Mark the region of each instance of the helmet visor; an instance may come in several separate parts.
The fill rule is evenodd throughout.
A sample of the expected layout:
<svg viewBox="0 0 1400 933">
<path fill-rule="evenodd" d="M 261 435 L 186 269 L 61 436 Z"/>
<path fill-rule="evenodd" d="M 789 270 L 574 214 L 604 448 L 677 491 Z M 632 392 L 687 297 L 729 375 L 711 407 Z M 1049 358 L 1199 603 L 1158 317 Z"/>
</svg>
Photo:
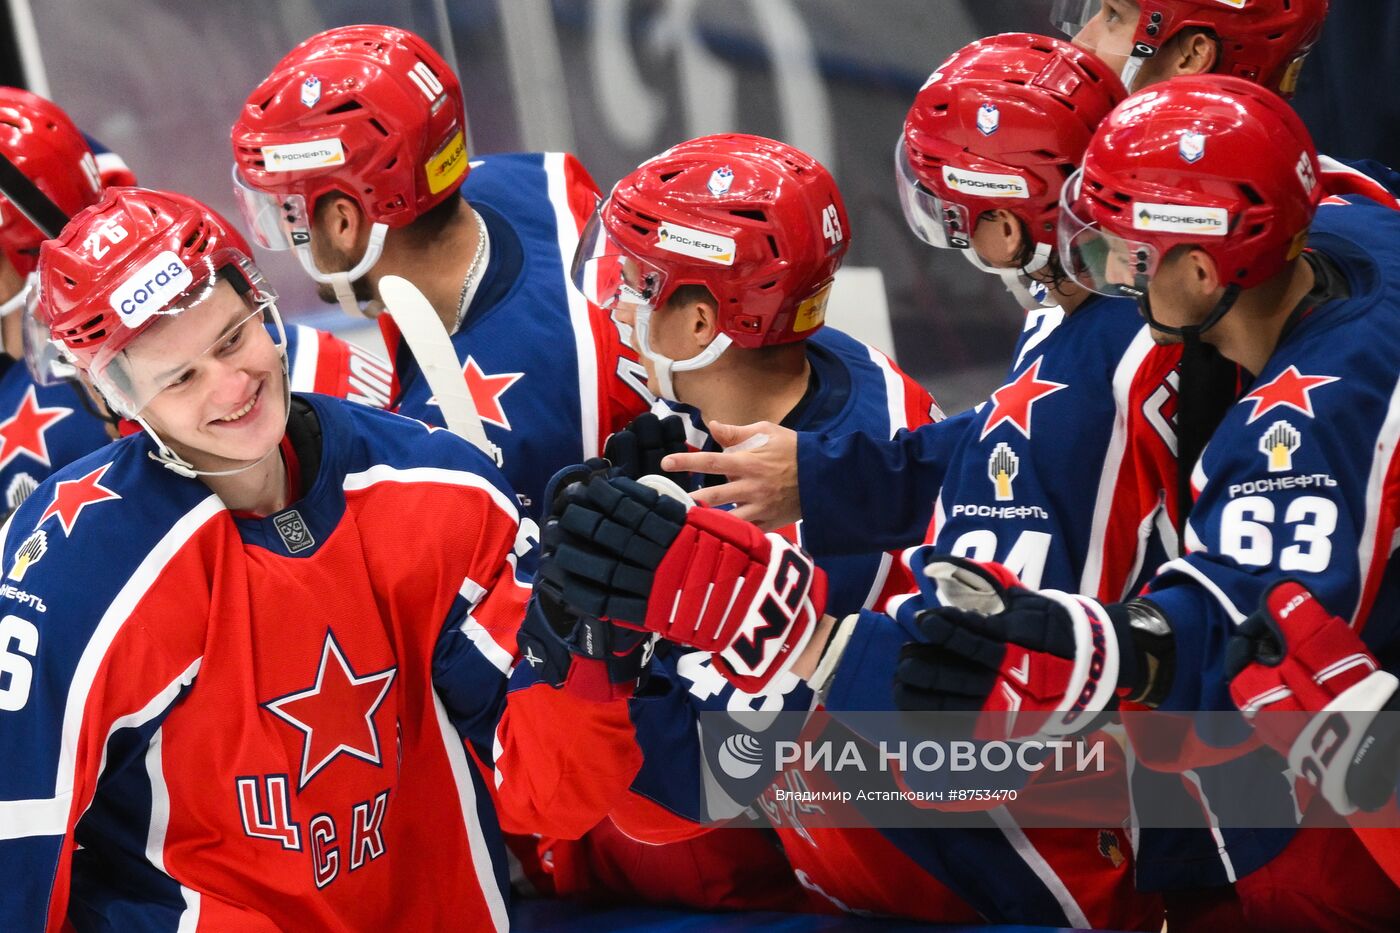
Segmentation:
<svg viewBox="0 0 1400 933">
<path fill-rule="evenodd" d="M 1054 0 L 1050 14 L 1050 21 L 1053 26 L 1071 38 L 1075 37 L 1101 9 L 1101 0 Z"/>
<path fill-rule="evenodd" d="M 23 349 L 26 365 L 35 383 L 42 386 L 50 386 L 76 378 L 76 368 L 65 358 L 60 344 L 52 340 L 48 329 L 40 320 L 36 313 L 38 289 L 31 291 L 30 299 L 22 313 L 22 335 Z"/>
<path fill-rule="evenodd" d="M 254 188 L 245 181 L 235 164 L 232 172 L 233 192 L 245 225 L 255 243 L 262 248 L 275 251 L 284 251 L 309 242 L 309 216 L 304 198 L 300 195 L 283 196 Z"/>
<path fill-rule="evenodd" d="M 235 365 L 255 342 L 264 324 L 275 325 L 276 340 L 285 343 L 276 309 L 276 296 L 251 261 L 235 250 L 222 250 L 193 267 L 195 283 L 181 295 L 161 308 L 127 340 L 109 340 L 94 358 L 87 375 L 119 414 L 129 417 L 138 413 L 158 394 L 174 387 L 188 385 L 198 380 L 211 356 Z M 222 326 L 209 330 L 209 339 L 179 350 L 182 338 L 170 331 L 175 319 L 194 316 L 221 318 Z M 153 352 L 153 347 L 161 347 L 163 352 Z"/>
<path fill-rule="evenodd" d="M 1150 243 L 1126 238 L 1106 230 L 1093 216 L 1091 199 L 1082 192 L 1082 168 L 1068 179 L 1062 189 L 1057 227 L 1058 246 L 1063 269 L 1076 283 L 1093 292 L 1112 297 L 1141 297 L 1146 291 L 1148 282 L 1157 271 L 1161 257 L 1158 248 Z"/>
<path fill-rule="evenodd" d="M 609 311 L 623 304 L 654 304 L 665 284 L 665 274 L 626 251 L 610 234 L 602 217 L 603 203 L 600 203 L 582 233 L 572 263 L 571 278 L 575 287 L 587 300 Z"/>
<path fill-rule="evenodd" d="M 903 214 L 909 227 L 922 240 L 933 247 L 967 249 L 970 245 L 971 229 L 969 214 L 965 207 L 941 199 L 922 184 L 915 175 L 907 157 L 902 135 L 896 144 L 894 156 L 896 185 Z"/>
</svg>

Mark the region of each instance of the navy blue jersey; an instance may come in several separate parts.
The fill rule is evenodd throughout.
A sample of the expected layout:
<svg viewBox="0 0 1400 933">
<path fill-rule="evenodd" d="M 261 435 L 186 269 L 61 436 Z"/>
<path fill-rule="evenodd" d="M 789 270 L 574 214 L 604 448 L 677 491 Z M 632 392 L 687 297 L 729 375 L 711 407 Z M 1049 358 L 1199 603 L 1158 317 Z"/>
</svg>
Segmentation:
<svg viewBox="0 0 1400 933">
<path fill-rule="evenodd" d="M 487 436 L 503 453 L 503 468 L 527 514 L 539 518 L 539 498 L 549 478 L 559 469 L 598 455 L 606 436 L 625 425 L 651 402 L 637 365 L 623 348 L 618 330 L 607 313 L 585 301 L 567 279 L 579 232 L 596 205 L 597 188 L 574 157 L 558 153 L 491 155 L 473 163 L 461 193 L 477 211 L 489 230 L 490 258 L 461 326 L 451 339 Z M 390 317 L 381 315 L 380 322 L 394 367 L 396 411 L 430 424 L 446 425 L 429 386 Z"/>
</svg>

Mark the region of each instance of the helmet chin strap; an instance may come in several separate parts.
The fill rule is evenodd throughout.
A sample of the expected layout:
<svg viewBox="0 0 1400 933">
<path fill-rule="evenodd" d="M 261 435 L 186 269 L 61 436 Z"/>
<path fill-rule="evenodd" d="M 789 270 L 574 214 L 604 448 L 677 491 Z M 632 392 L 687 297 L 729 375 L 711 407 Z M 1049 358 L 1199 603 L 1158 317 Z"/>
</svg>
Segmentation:
<svg viewBox="0 0 1400 933">
<path fill-rule="evenodd" d="M 1147 57 L 1139 55 L 1136 50 L 1128 56 L 1120 76 L 1121 81 L 1130 94 L 1134 91 L 1134 84 Z"/>
<path fill-rule="evenodd" d="M 727 334 L 719 333 L 710 344 L 692 358 L 676 361 L 652 351 L 649 333 L 650 318 L 653 310 L 649 304 L 638 304 L 635 311 L 634 326 L 640 351 L 653 364 L 661 397 L 678 402 L 673 383 L 673 373 L 699 370 L 714 363 L 731 344 L 732 340 Z"/>
<path fill-rule="evenodd" d="M 1024 310 L 1032 310 L 1052 302 L 1045 301 L 1036 298 L 1030 288 L 1032 274 L 1045 268 L 1049 262 L 1052 250 L 1050 244 L 1037 242 L 1027 263 L 1019 269 L 1006 269 L 993 266 L 985 262 L 971 246 L 960 251 L 969 263 L 981 271 L 995 275 L 1000 278 L 1007 290 L 1017 301 Z"/>
<path fill-rule="evenodd" d="M 367 316 L 354 294 L 353 283 L 366 275 L 381 257 L 388 226 L 377 221 L 372 226 L 364 255 L 352 269 L 342 272 L 324 273 L 317 266 L 309 245 L 309 233 L 304 241 L 293 246 L 295 254 L 305 273 L 317 283 L 330 285 L 334 290 L 340 307 L 348 314 L 355 317 Z"/>
</svg>

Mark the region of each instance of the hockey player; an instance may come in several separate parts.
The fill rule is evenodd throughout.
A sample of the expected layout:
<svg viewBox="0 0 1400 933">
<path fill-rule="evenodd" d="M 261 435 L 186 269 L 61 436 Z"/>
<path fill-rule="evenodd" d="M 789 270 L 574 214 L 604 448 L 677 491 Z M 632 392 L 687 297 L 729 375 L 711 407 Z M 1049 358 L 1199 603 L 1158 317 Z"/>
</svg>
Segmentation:
<svg viewBox="0 0 1400 933">
<path fill-rule="evenodd" d="M 336 28 L 312 37 L 291 51 L 249 96 L 232 131 L 236 187 L 257 243 L 268 248 L 291 249 L 326 297 L 353 313 L 378 296 L 378 282 L 386 275 L 404 276 L 423 292 L 441 323 L 425 335 L 441 341 L 444 328 L 488 436 L 501 451 L 503 467 L 528 514 L 539 517 L 542 488 L 557 469 L 598 455 L 604 439 L 646 408 L 633 360 L 627 359 L 609 316 L 569 290 L 567 272 L 581 227 L 596 204 L 597 188 L 575 157 L 557 152 L 492 155 L 468 163 L 466 118 L 458 79 L 444 60 L 421 38 L 398 28 L 365 25 Z M 447 422 L 391 308 L 378 318 L 394 365 L 396 411 L 435 425 Z"/>
<path fill-rule="evenodd" d="M 17 207 L 0 196 L 0 328 L 4 352 L 0 367 L 0 490 L 4 494 L 3 513 L 7 515 L 50 473 L 118 437 L 118 422 L 98 397 L 83 388 L 72 370 L 56 357 L 45 330 L 24 312 L 34 293 L 32 278 L 43 234 Z M 98 200 L 103 187 L 133 185 L 136 178 L 119 155 L 103 149 L 95 151 L 91 139 L 83 136 L 60 107 L 31 93 L 17 88 L 0 88 L 0 151 L 67 217 Z M 388 404 L 389 380 L 388 364 L 372 353 L 301 324 L 286 328 L 294 390 L 328 393 L 381 408 Z"/>
<path fill-rule="evenodd" d="M 850 244 L 851 230 L 840 193 L 828 171 L 803 151 L 769 138 L 733 134 L 701 137 L 676 146 L 642 164 L 616 185 L 585 228 L 573 265 L 573 282 L 589 301 L 610 310 L 642 360 L 658 413 L 673 412 L 686 419 L 691 447 L 717 449 L 705 430 L 705 420 L 770 420 L 794 427 L 842 434 L 862 429 L 883 437 L 928 422 L 935 409 L 931 396 L 879 351 L 823 324 L 834 277 Z M 554 863 L 591 863 L 617 866 L 604 880 L 611 888 L 700 907 L 756 908 L 799 905 L 803 899 L 790 867 L 770 842 L 755 831 L 725 828 L 632 858 L 640 846 L 606 825 L 577 843 L 555 844 Z M 830 605 L 850 612 L 875 602 L 886 582 L 892 558 L 877 552 L 825 560 Z M 700 869 L 671 879 L 651 877 L 682 857 Z M 801 525 L 782 530 L 786 538 L 801 543 Z M 705 663 L 698 655 L 685 662 L 686 671 Z"/>
<path fill-rule="evenodd" d="M 7 884 L 0 920 L 5 931 L 177 927 L 251 930 L 506 929 L 506 872 L 497 821 L 523 832 L 580 833 L 613 807 L 601 789 L 627 783 L 636 767 L 625 702 L 582 702 L 566 690 L 507 689 L 529 590 L 514 577 L 515 558 L 526 548 L 513 495 L 490 461 L 450 432 L 325 396 L 291 394 L 275 302 L 239 235 L 213 212 L 182 195 L 113 188 L 40 250 L 40 316 L 111 406 L 143 430 L 60 470 L 24 502 L 0 535 L 6 578 L 0 636 L 0 816 L 0 858 Z M 577 781 L 577 753 L 600 756 Z"/>
<path fill-rule="evenodd" d="M 1187 531 L 1188 555 L 1163 565 L 1140 599 L 1107 604 L 1080 598 L 1075 606 L 1023 590 L 1005 613 L 984 618 L 948 610 L 929 612 L 920 627 L 925 644 L 908 646 L 899 673 L 906 702 L 926 707 L 1004 709 L 1008 694 L 1023 699 L 1022 711 L 1066 709 L 1059 701 L 1077 695 L 1089 713 L 1121 697 L 1176 711 L 1230 708 L 1224 646 L 1236 626 L 1284 573 L 1295 576 L 1325 605 L 1356 623 L 1370 619 L 1361 636 L 1381 651 L 1393 642 L 1393 596 L 1383 574 L 1396 524 L 1390 477 L 1395 426 L 1390 411 L 1399 375 L 1392 317 L 1400 305 L 1391 247 L 1400 228 L 1396 213 L 1360 196 L 1316 209 L 1322 195 L 1315 152 L 1301 121 L 1277 97 L 1239 78 L 1180 78 L 1129 99 L 1109 118 L 1091 143 L 1081 172 L 1068 182 L 1060 219 L 1061 254 L 1081 283 L 1111 294 L 1136 294 L 1159 339 L 1170 341 L 1190 327 L 1256 377 L 1212 438 L 1191 480 L 1198 494 Z M 1226 852 L 1248 921 L 1272 929 L 1389 929 L 1400 908 L 1400 890 L 1388 883 L 1349 833 L 1302 831 L 1274 859 L 1234 847 Z M 1100 649 L 1105 663 L 1082 682 L 1070 683 L 1029 631 L 1071 632 L 1075 658 Z M 1020 690 L 994 660 L 998 650 L 1044 670 L 1033 691 Z M 983 647 L 975 651 L 942 640 L 948 623 L 972 628 Z M 1279 811 L 1292 815 L 1286 787 L 1274 800 Z M 1255 804 L 1274 790 L 1255 787 Z"/>
<path fill-rule="evenodd" d="M 782 800 L 794 788 L 786 777 L 765 790 L 761 803 L 804 883 L 840 909 L 939 920 L 991 920 L 1151 927 L 1152 905 L 1132 894 L 1131 861 L 1099 853 L 1104 834 L 1116 841 L 1102 848 L 1125 855 L 1131 848 L 1111 830 L 1042 831 L 999 830 L 991 817 L 982 830 L 902 833 L 804 826 L 802 816 Z M 702 351 L 722 317 L 705 291 L 665 301 L 671 289 L 704 282 L 712 289 L 731 289 L 740 299 L 714 302 L 741 323 L 752 313 L 741 283 L 728 283 L 714 263 L 672 258 L 666 240 L 680 235 L 699 243 L 741 226 L 718 212 L 732 212 L 751 178 L 758 190 L 788 190 L 756 174 L 738 152 L 715 159 L 713 143 L 695 140 L 656 158 L 619 184 L 600 216 L 610 243 L 595 248 L 586 236 L 587 261 L 575 270 L 586 285 L 607 284 L 616 294 L 593 295 L 635 330 L 634 342 L 662 396 L 698 402 L 704 416 L 761 412 L 775 392 L 760 393 L 743 357 L 721 368 L 736 346 L 708 359 Z M 1031 203 L 997 217 L 1014 228 L 1009 256 L 1017 256 L 1024 242 L 1043 259 L 1050 251 L 1028 237 L 1051 243 L 1059 182 L 1073 167 L 1096 122 L 1123 94 L 1108 69 L 1091 56 L 1056 40 L 1008 35 L 976 44 L 942 65 L 915 112 L 954 105 L 947 126 L 919 124 L 919 143 L 949 154 L 948 169 L 973 184 L 990 177 L 986 154 L 963 151 L 982 139 L 997 155 L 1042 150 L 1036 161 L 1013 168 Z M 868 604 L 871 557 L 850 549 L 845 556 L 822 556 L 829 610 L 842 616 Z M 1063 355 L 1066 372 L 1103 369 L 1104 421 L 1113 422 L 1115 404 L 1126 407 L 1131 368 L 1115 401 L 1112 385 L 1118 363 L 1111 340 L 1081 327 L 1072 331 L 1102 345 Z M 730 710 L 745 699 L 725 685 L 714 665 L 685 654 L 670 682 L 694 682 L 689 691 L 699 709 Z M 643 748 L 656 753 L 672 728 L 648 734 L 676 698 L 652 686 L 637 704 L 651 711 L 635 715 Z M 900 634 L 881 664 L 878 648 L 838 701 L 871 691 L 887 695 Z M 795 226 L 805 217 L 815 240 L 820 230 L 834 247 L 820 197 L 815 206 L 781 215 L 770 205 L 740 204 L 747 216 L 763 216 Z M 893 433 L 878 405 L 879 424 L 863 426 L 851 417 L 813 421 L 821 406 L 814 403 L 800 414 L 802 421 L 835 437 L 863 429 L 884 439 Z M 1122 343 L 1137 341 L 1136 367 L 1152 347 L 1133 304 L 1096 299 L 1124 322 Z M 842 350 L 850 339 L 824 331 L 808 338 L 806 354 L 814 370 L 830 381 L 830 364 L 818 370 L 823 355 Z M 626 832 L 649 838 L 656 832 L 681 831 L 655 813 L 620 815 Z M 990 100 L 1001 104 L 1007 124 L 995 139 L 975 129 L 980 105 Z M 765 697 L 764 708 L 781 697 L 785 709 L 806 709 L 813 703 L 811 690 L 788 679 L 786 688 Z M 968 196 L 957 203 L 974 218 L 1009 202 Z M 948 450 L 969 444 L 966 427 L 936 425 L 925 433 L 949 436 Z M 648 765 L 639 776 L 638 788 L 661 784 L 666 768 Z M 662 237 L 631 226 L 638 215 L 661 222 Z M 987 454 L 974 452 L 976 483 L 987 485 Z M 1027 490 L 1038 487 L 1030 463 L 1020 471 Z M 1087 391 L 1066 409 L 1100 402 Z M 868 350 L 836 357 L 864 365 Z M 763 380 L 776 381 L 781 368 L 773 358 Z M 1042 72 L 1054 79 L 1022 88 Z M 979 858 L 960 860 L 951 853 L 975 851 Z M 1146 513 L 1156 512 L 1160 498 L 1154 491 Z M 1170 453 L 1153 432 L 1152 436 L 1169 465 Z M 772 144 L 749 142 L 744 147 L 762 152 Z M 1159 385 L 1163 371 L 1144 364 L 1143 373 L 1154 372 Z M 918 878 L 918 884 L 892 883 L 894 877 Z M 1074 113 L 1077 121 L 1066 128 L 1063 113 Z M 878 381 L 866 393 L 880 399 Z M 1130 524 L 1135 546 L 1139 519 Z M 718 255 L 732 244 L 716 241 Z M 1087 294 L 1071 286 L 1081 302 Z"/>
</svg>

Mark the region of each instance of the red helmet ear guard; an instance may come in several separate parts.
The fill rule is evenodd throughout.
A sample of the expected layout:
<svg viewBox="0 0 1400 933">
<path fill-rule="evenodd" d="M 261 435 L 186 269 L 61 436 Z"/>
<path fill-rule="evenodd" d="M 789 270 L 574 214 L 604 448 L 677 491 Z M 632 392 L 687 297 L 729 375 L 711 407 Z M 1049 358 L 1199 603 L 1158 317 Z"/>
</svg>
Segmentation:
<svg viewBox="0 0 1400 933">
<path fill-rule="evenodd" d="M 58 106 L 32 93 L 18 88 L 0 87 L 0 150 L 44 194 L 61 210 L 70 217 L 98 200 L 101 192 L 98 170 L 92 153 L 84 137 L 71 120 Z M 37 250 L 46 237 L 7 199 L 0 195 L 0 249 L 21 276 L 29 275 L 37 265 Z"/>
<path fill-rule="evenodd" d="M 1110 114 L 1087 148 L 1082 171 L 1066 183 L 1060 221 L 1060 250 L 1065 268 L 1094 290 L 1121 294 L 1123 286 L 1139 294 L 1170 249 L 1184 244 L 1203 250 L 1216 262 L 1223 285 L 1244 289 L 1263 283 L 1299 255 L 1322 192 L 1316 150 L 1300 118 L 1281 98 L 1255 83 L 1217 74 L 1172 79 L 1131 96 Z M 1104 270 L 1107 255 L 1115 253 L 1120 264 L 1116 278 Z"/>
<path fill-rule="evenodd" d="M 237 171 L 250 187 L 282 197 L 301 196 L 308 216 L 322 195 L 336 191 L 358 202 L 372 222 L 400 228 L 455 194 L 468 171 L 465 112 L 458 79 L 447 63 L 425 40 L 405 30 L 373 24 L 334 28 L 307 39 L 286 55 L 247 99 L 231 133 Z"/>
<path fill-rule="evenodd" d="M 978 217 L 989 210 L 1007 209 L 1020 219 L 1033 240 L 1048 250 L 1054 246 L 1060 187 L 1077 166 L 1096 127 L 1127 94 L 1113 70 L 1098 58 L 1061 40 L 1015 32 L 986 38 L 965 46 L 937 68 L 917 96 L 906 117 L 897 166 L 905 217 L 918 235 L 933 245 L 967 247 Z"/>
<path fill-rule="evenodd" d="M 1135 72 L 1142 61 L 1153 56 L 1185 28 L 1206 28 L 1218 39 L 1218 59 L 1213 73 L 1244 78 L 1286 96 L 1292 96 L 1304 58 L 1319 38 L 1328 9 L 1328 0 L 1137 0 L 1141 11 L 1134 35 L 1130 68 Z M 1051 19 L 1073 35 L 1099 9 L 1099 0 L 1056 0 Z M 1125 84 L 1132 85 L 1132 76 L 1125 73 Z"/>
<path fill-rule="evenodd" d="M 741 347 L 750 348 L 804 340 L 823 324 L 830 285 L 850 245 L 850 226 L 844 203 L 831 174 L 811 156 L 787 144 L 757 136 L 725 133 L 684 142 L 649 160 L 619 181 L 599 211 L 599 231 L 621 251 L 658 275 L 659 289 L 646 300 L 659 307 L 683 284 L 708 288 L 718 305 L 720 331 Z"/>
<path fill-rule="evenodd" d="M 237 230 L 216 212 L 186 195 L 138 188 L 108 188 L 98 202 L 75 215 L 57 238 L 43 242 L 38 266 L 39 298 L 35 315 L 78 366 L 88 369 L 100 353 L 110 358 L 154 322 L 152 315 L 190 291 L 198 281 L 198 269 L 216 260 L 237 265 L 250 286 L 260 287 L 254 276 L 248 244 Z"/>
</svg>

